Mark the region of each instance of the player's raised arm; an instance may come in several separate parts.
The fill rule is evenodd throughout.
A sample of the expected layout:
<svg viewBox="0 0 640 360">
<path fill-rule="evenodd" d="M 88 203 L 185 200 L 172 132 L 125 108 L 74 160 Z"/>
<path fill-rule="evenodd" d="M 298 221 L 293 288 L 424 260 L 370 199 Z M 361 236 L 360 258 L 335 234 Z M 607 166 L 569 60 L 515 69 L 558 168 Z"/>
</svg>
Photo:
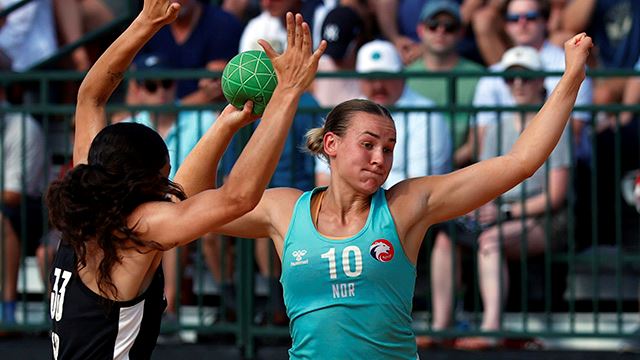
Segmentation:
<svg viewBox="0 0 640 360">
<path fill-rule="evenodd" d="M 124 73 L 137 53 L 148 40 L 163 26 L 173 21 L 177 16 L 180 8 L 180 4 L 167 0 L 145 0 L 142 11 L 129 26 L 100 57 L 88 72 L 79 89 L 76 110 L 76 124 L 73 161 L 75 165 L 87 163 L 88 150 L 93 139 L 100 130 L 106 126 L 106 117 L 104 108 L 110 96 L 122 79 Z"/>
<path fill-rule="evenodd" d="M 560 81 L 542 108 L 520 136 L 510 152 L 502 156 L 480 162 L 447 175 L 414 179 L 406 182 L 404 191 L 400 191 L 398 197 L 417 207 L 413 211 L 428 219 L 422 219 L 418 216 L 407 221 L 432 224 L 462 215 L 486 203 L 531 176 L 544 162 L 557 144 L 569 118 L 580 86 L 585 77 L 585 67 L 586 59 L 593 44 L 591 38 L 582 33 L 565 42 L 565 53 L 566 69 Z M 427 201 L 422 198 L 418 201 L 411 200 L 412 195 L 423 193 Z"/>
</svg>

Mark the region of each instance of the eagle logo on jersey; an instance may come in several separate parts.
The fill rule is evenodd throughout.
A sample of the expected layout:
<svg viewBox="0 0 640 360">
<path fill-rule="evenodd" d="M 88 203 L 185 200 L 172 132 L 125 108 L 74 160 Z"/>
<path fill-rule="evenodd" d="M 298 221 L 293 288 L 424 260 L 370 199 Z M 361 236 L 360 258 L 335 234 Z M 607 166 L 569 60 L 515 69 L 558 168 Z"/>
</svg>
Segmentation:
<svg viewBox="0 0 640 360">
<path fill-rule="evenodd" d="M 388 262 L 393 258 L 394 254 L 394 249 L 392 244 L 388 240 L 384 239 L 379 239 L 374 241 L 370 247 L 370 255 L 375 259 L 381 262 Z"/>
</svg>

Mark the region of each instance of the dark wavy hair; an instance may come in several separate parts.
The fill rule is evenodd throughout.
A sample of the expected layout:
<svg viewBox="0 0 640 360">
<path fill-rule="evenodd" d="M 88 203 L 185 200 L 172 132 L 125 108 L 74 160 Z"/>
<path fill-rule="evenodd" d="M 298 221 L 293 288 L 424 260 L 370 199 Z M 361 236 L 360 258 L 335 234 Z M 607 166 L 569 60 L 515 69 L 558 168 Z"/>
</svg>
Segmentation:
<svg viewBox="0 0 640 360">
<path fill-rule="evenodd" d="M 87 252 L 87 242 L 95 240 L 103 254 L 96 277 L 99 290 L 102 295 L 112 294 L 117 299 L 117 289 L 111 278 L 111 271 L 114 264 L 121 263 L 120 250 L 135 248 L 141 253 L 153 250 L 166 250 L 157 242 L 140 239 L 135 227 L 129 227 L 127 219 L 134 209 L 144 203 L 154 201 L 170 201 L 171 195 L 181 200 L 187 198 L 182 189 L 162 174 L 161 170 L 169 160 L 168 150 L 162 138 L 154 131 L 146 126 L 133 123 L 120 123 L 106 127 L 93 139 L 88 156 L 88 163 L 79 165 L 70 170 L 63 179 L 53 182 L 48 189 L 46 200 L 52 225 L 61 232 L 63 241 L 74 248 L 76 255 L 76 271 L 86 266 Z"/>
</svg>

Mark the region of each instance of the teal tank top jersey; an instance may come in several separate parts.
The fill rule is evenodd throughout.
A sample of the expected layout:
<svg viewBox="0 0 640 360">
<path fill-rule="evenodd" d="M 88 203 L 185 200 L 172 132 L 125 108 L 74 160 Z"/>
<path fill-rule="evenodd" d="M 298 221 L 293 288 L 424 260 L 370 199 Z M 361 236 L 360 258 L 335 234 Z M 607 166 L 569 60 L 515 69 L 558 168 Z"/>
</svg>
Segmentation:
<svg viewBox="0 0 640 360">
<path fill-rule="evenodd" d="M 311 212 L 311 201 L 312 195 L 325 189 L 317 188 L 302 195 L 296 203 L 289 228 L 284 241 L 281 279 L 293 343 L 289 353 L 291 359 L 417 359 L 411 314 L 416 274 L 415 267 L 407 258 L 400 243 L 394 222 L 388 207 L 384 189 L 379 189 L 373 196 L 370 211 L 365 225 L 355 236 L 342 239 L 327 238 L 318 232 L 313 223 Z"/>
</svg>

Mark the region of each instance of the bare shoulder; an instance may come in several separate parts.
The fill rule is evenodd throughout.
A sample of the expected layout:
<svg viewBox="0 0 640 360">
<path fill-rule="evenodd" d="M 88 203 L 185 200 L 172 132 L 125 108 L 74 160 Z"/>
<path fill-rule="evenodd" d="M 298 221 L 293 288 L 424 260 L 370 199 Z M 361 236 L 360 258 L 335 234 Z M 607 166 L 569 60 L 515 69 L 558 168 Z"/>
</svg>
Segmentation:
<svg viewBox="0 0 640 360">
<path fill-rule="evenodd" d="M 421 202 L 428 198 L 430 190 L 438 181 L 438 176 L 425 176 L 423 177 L 419 177 L 407 179 L 399 182 L 386 191 L 386 197 L 390 208 L 396 208 L 400 209 L 407 206 L 410 203 L 417 201 Z"/>
<path fill-rule="evenodd" d="M 429 210 L 432 200 L 432 190 L 440 180 L 441 176 L 426 176 L 403 180 L 390 188 L 386 193 L 387 202 L 391 213 L 398 229 L 402 233 L 413 227 L 416 223 L 421 222 L 428 221 L 429 214 Z"/>
<path fill-rule="evenodd" d="M 279 212 L 285 211 L 289 209 L 292 211 L 295 204 L 300 197 L 303 193 L 300 189 L 280 187 L 266 190 L 263 196 L 263 202 L 268 206 L 270 210 L 275 210 Z"/>
<path fill-rule="evenodd" d="M 259 207 L 264 206 L 263 210 L 267 211 L 271 230 L 270 233 L 278 254 L 281 254 L 285 235 L 289 227 L 292 218 L 295 205 L 300 197 L 303 193 L 301 190 L 293 188 L 275 188 L 266 190 Z"/>
<path fill-rule="evenodd" d="M 143 239 L 147 237 L 149 233 L 153 228 L 152 224 L 165 222 L 167 218 L 171 218 L 170 212 L 175 209 L 175 203 L 162 201 L 152 201 L 141 204 L 134 209 L 127 219 L 127 224 L 130 228 L 135 230 Z"/>
</svg>

